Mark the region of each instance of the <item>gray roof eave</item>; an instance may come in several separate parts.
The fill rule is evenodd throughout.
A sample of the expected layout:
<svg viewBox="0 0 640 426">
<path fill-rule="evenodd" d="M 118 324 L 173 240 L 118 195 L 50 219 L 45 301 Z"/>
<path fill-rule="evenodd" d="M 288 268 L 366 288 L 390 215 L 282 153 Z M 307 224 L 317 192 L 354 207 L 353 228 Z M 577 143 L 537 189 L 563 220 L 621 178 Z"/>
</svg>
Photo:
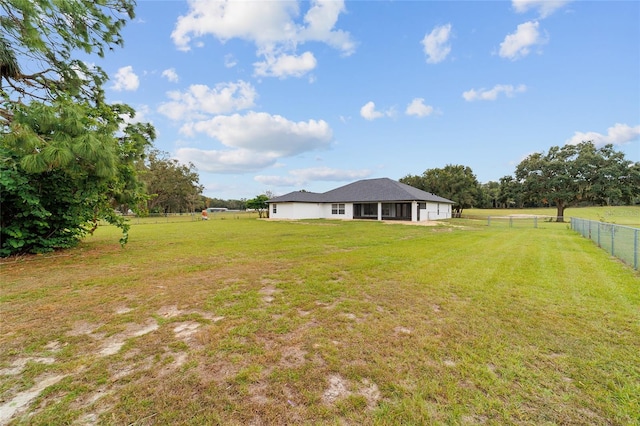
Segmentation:
<svg viewBox="0 0 640 426">
<path fill-rule="evenodd" d="M 316 193 L 300 191 L 292 192 L 279 197 L 275 197 L 267 201 L 269 203 L 297 202 L 302 203 L 353 203 L 376 202 L 409 202 L 413 201 L 426 202 L 435 202 L 449 204 L 455 204 L 455 202 L 436 195 L 387 178 L 380 178 L 357 181 L 324 193 Z"/>
</svg>

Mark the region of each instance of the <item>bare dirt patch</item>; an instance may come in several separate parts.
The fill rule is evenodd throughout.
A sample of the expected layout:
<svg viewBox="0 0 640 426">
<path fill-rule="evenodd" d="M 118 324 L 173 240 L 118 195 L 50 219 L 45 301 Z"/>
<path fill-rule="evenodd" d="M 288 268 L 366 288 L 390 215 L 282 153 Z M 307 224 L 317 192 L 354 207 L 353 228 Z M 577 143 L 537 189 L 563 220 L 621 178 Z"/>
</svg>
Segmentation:
<svg viewBox="0 0 640 426">
<path fill-rule="evenodd" d="M 328 377 L 328 385 L 327 389 L 323 392 L 322 398 L 323 402 L 327 404 L 332 404 L 336 402 L 336 400 L 346 398 L 350 393 L 348 386 L 348 382 L 343 378 L 339 375 L 335 374 Z"/>
<path fill-rule="evenodd" d="M 381 398 L 381 394 L 377 384 L 372 382 L 366 378 L 362 380 L 361 385 L 359 388 L 358 393 L 363 396 L 364 396 L 367 402 L 367 407 L 370 409 L 374 409 L 378 402 Z"/>
<path fill-rule="evenodd" d="M 185 321 L 187 322 L 182 322 L 174 324 L 174 328 L 173 330 L 176 337 L 184 340 L 188 340 L 191 336 L 197 332 L 200 327 L 199 323 L 192 321 Z"/>
<path fill-rule="evenodd" d="M 305 362 L 305 357 L 307 352 L 300 348 L 295 346 L 293 347 L 286 347 L 282 349 L 282 357 L 280 363 L 283 366 L 289 368 L 296 368 L 302 366 Z"/>
<path fill-rule="evenodd" d="M 185 315 L 197 315 L 205 319 L 214 322 L 221 321 L 225 317 L 215 315 L 212 313 L 199 310 L 196 309 L 182 310 L 177 307 L 177 305 L 169 305 L 161 307 L 156 313 L 161 317 L 166 319 L 170 319 Z"/>
<path fill-rule="evenodd" d="M 115 313 L 119 315 L 131 312 L 133 309 L 129 307 L 124 306 L 120 306 L 115 309 Z"/>
<path fill-rule="evenodd" d="M 408 335 L 412 333 L 412 330 L 408 328 L 402 326 L 398 326 L 394 328 L 395 335 L 404 334 Z"/>
<path fill-rule="evenodd" d="M 160 308 L 157 312 L 161 317 L 166 318 L 171 318 L 176 317 L 182 314 L 182 311 L 178 309 L 177 305 L 172 305 L 168 306 L 164 306 Z"/>
<path fill-rule="evenodd" d="M 45 364 L 49 365 L 55 363 L 55 358 L 49 357 L 26 357 L 24 358 L 19 358 L 13 361 L 10 368 L 0 369 L 0 375 L 6 375 L 11 376 L 20 374 L 25 368 L 28 362 L 38 363 Z"/>
<path fill-rule="evenodd" d="M 99 355 L 104 356 L 112 355 L 118 352 L 129 338 L 138 337 L 142 336 L 158 329 L 158 325 L 156 321 L 151 319 L 144 324 L 128 324 L 126 331 L 107 338 L 103 340 Z"/>
<path fill-rule="evenodd" d="M 53 376 L 46 376 L 40 377 L 36 380 L 36 384 L 28 390 L 17 394 L 8 402 L 0 406 L 0 424 L 4 424 L 16 414 L 22 412 L 44 389 L 57 383 L 65 377 L 64 375 L 55 375 Z"/>
<path fill-rule="evenodd" d="M 274 285 L 271 280 L 263 280 L 263 284 L 267 284 L 258 291 L 262 296 L 263 301 L 266 303 L 272 303 L 275 299 L 274 295 L 280 292 Z"/>
<path fill-rule="evenodd" d="M 71 330 L 66 333 L 69 336 L 74 336 L 89 335 L 93 333 L 96 329 L 100 328 L 103 324 L 90 323 L 83 321 L 79 321 L 74 324 Z"/>
<path fill-rule="evenodd" d="M 335 374 L 328 377 L 328 386 L 322 395 L 322 399 L 325 404 L 331 405 L 342 399 L 349 397 L 351 395 L 359 395 L 365 398 L 367 402 L 367 408 L 371 410 L 375 408 L 381 398 L 381 394 L 377 384 L 364 377 L 359 383 L 354 385 L 339 375 Z"/>
<path fill-rule="evenodd" d="M 403 221 L 395 220 L 397 221 L 391 220 L 392 221 L 383 220 L 382 222 L 386 224 L 396 224 L 405 225 L 422 226 L 433 227 L 438 226 L 442 223 L 435 221 Z"/>
</svg>

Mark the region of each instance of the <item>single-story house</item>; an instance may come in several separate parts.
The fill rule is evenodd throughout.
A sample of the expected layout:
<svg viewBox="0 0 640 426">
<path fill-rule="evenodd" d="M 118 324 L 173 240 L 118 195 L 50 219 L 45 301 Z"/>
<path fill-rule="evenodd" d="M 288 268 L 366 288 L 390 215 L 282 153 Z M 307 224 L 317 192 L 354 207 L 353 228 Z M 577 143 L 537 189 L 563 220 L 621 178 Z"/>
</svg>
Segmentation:
<svg viewBox="0 0 640 426">
<path fill-rule="evenodd" d="M 269 210 L 269 217 L 275 219 L 362 219 L 385 220 L 421 221 L 444 219 L 451 218 L 453 201 L 444 198 L 387 178 L 361 180 L 323 193 L 317 193 L 302 191 L 297 191 L 273 198 L 268 200 Z"/>
</svg>

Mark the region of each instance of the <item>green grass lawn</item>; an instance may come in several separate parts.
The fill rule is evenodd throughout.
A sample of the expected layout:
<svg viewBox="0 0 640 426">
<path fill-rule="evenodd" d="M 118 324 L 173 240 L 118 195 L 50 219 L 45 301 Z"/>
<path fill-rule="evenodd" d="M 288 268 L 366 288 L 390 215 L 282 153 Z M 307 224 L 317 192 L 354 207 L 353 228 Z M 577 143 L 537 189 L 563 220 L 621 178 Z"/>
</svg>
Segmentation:
<svg viewBox="0 0 640 426">
<path fill-rule="evenodd" d="M 248 216 L 233 216 L 220 220 L 133 225 L 127 248 L 119 248 L 117 228 L 102 227 L 73 251 L 3 261 L 0 294 L 0 413 L 14 410 L 14 424 L 381 424 L 564 424 L 623 425 L 640 424 L 640 275 L 561 224 L 551 223 L 539 228 L 497 228 L 473 221 L 456 220 L 431 227 L 359 221 L 261 221 Z M 33 389 L 43 391 L 18 410 L 9 406 Z"/>
</svg>

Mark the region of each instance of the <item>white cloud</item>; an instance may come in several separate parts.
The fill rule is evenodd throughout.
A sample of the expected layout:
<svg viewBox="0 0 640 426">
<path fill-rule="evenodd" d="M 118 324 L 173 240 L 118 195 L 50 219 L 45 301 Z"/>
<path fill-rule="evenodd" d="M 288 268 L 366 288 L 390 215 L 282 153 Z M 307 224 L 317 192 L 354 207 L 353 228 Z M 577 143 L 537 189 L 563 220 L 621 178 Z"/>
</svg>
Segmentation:
<svg viewBox="0 0 640 426">
<path fill-rule="evenodd" d="M 366 169 L 360 170 L 347 170 L 335 169 L 327 167 L 314 167 L 316 168 L 299 169 L 291 170 L 289 173 L 294 176 L 305 181 L 342 181 L 366 178 L 371 175 L 371 171 Z"/>
<path fill-rule="evenodd" d="M 299 186 L 304 184 L 304 182 L 301 182 L 298 178 L 290 176 L 284 176 L 262 175 L 258 175 L 254 177 L 254 180 L 262 184 L 267 186 L 278 187 L 286 187 Z"/>
<path fill-rule="evenodd" d="M 217 116 L 210 120 L 188 123 L 181 129 L 182 133 L 193 136 L 200 133 L 216 139 L 230 149 L 212 150 L 184 147 L 177 150 L 177 157 L 184 162 L 192 162 L 199 170 L 217 173 L 239 173 L 252 172 L 276 165 L 278 160 L 283 157 L 293 156 L 313 150 L 327 149 L 332 141 L 332 130 L 326 122 L 313 120 L 298 122 L 293 122 L 280 116 L 263 113 L 250 112 L 245 115 Z"/>
<path fill-rule="evenodd" d="M 115 81 L 113 89 L 117 91 L 134 91 L 138 89 L 139 85 L 139 79 L 137 75 L 133 72 L 133 68 L 134 67 L 130 66 L 119 68 L 115 76 Z"/>
<path fill-rule="evenodd" d="M 316 0 L 311 3 L 312 5 L 304 17 L 304 22 L 308 25 L 300 29 L 299 36 L 300 41 L 321 41 L 341 51 L 346 55 L 352 54 L 355 50 L 355 43 L 352 41 L 349 33 L 342 30 L 333 30 L 336 24 L 340 14 L 346 11 L 344 5 L 344 1 L 326 0 Z"/>
<path fill-rule="evenodd" d="M 431 115 L 434 111 L 434 107 L 424 104 L 424 98 L 415 98 L 407 107 L 405 111 L 406 115 L 413 115 L 419 117 L 425 117 Z"/>
<path fill-rule="evenodd" d="M 500 45 L 499 56 L 513 60 L 519 59 L 528 55 L 532 46 L 545 44 L 547 40 L 543 38 L 538 30 L 539 26 L 539 22 L 535 21 L 529 21 L 522 24 L 518 25 L 516 32 L 511 34 L 508 34 Z"/>
<path fill-rule="evenodd" d="M 231 68 L 237 65 L 237 61 L 233 55 L 231 54 L 226 54 L 224 57 L 224 64 L 226 68 Z"/>
<path fill-rule="evenodd" d="M 375 103 L 369 100 L 360 110 L 360 115 L 365 119 L 370 121 L 387 116 L 388 117 L 392 117 L 395 113 L 393 107 L 385 111 L 377 111 L 375 108 Z"/>
<path fill-rule="evenodd" d="M 119 125 L 119 132 L 123 133 L 125 129 L 129 124 L 144 123 L 154 123 L 148 117 L 150 110 L 149 106 L 145 104 L 139 104 L 141 105 L 136 105 L 133 117 L 127 113 L 119 114 L 119 116 L 122 121 Z M 156 130 L 156 135 L 158 135 L 158 130 Z M 119 102 L 114 102 L 114 104 L 121 103 Z"/>
<path fill-rule="evenodd" d="M 640 125 L 634 126 L 634 127 L 624 124 L 617 123 L 613 126 L 608 128 L 606 135 L 596 132 L 582 132 L 576 131 L 572 137 L 565 142 L 568 144 L 574 145 L 585 141 L 593 141 L 596 146 L 602 146 L 607 144 L 620 145 L 630 142 L 640 137 Z"/>
<path fill-rule="evenodd" d="M 273 176 L 259 175 L 253 179 L 265 185 L 278 186 L 301 186 L 313 181 L 350 181 L 369 177 L 371 174 L 371 170 L 344 170 L 325 167 L 316 167 L 318 168 L 296 169 L 289 171 L 290 176 Z"/>
<path fill-rule="evenodd" d="M 521 93 L 526 91 L 526 85 L 520 85 L 516 87 L 510 85 L 506 85 L 498 84 L 491 89 L 487 90 L 483 88 L 478 90 L 474 89 L 462 93 L 463 98 L 467 101 L 487 100 L 491 101 L 496 100 L 500 93 L 504 93 L 508 97 L 513 97 L 517 93 Z"/>
<path fill-rule="evenodd" d="M 299 13 L 298 3 L 281 1 L 275 2 L 219 1 L 202 1 L 190 0 L 188 14 L 179 17 L 171 36 L 177 47 L 182 50 L 189 50 L 192 37 L 197 38 L 207 35 L 212 35 L 223 42 L 233 38 L 240 38 L 254 42 L 259 46 L 273 45 L 275 43 L 293 39 L 296 33 L 296 28 L 291 18 Z"/>
<path fill-rule="evenodd" d="M 346 10 L 343 1 L 325 0 L 315 0 L 311 2 L 271 1 L 250 2 L 239 0 L 215 1 L 217 2 L 190 0 L 188 13 L 179 17 L 171 36 L 178 50 L 190 50 L 193 38 L 211 35 L 223 42 L 233 38 L 248 40 L 256 45 L 257 55 L 266 59 L 255 63 L 257 75 L 274 76 L 282 78 L 292 75 L 299 76 L 315 67 L 315 57 L 309 52 L 296 56 L 297 45 L 309 42 L 321 42 L 339 50 L 345 55 L 351 55 L 355 50 L 355 45 L 349 33 L 335 28 L 339 16 Z M 300 4 L 310 6 L 300 22 Z M 271 70 L 278 65 L 283 68 Z"/>
<path fill-rule="evenodd" d="M 572 0 L 512 0 L 512 4 L 514 9 L 517 13 L 523 13 L 531 9 L 537 9 L 540 15 L 540 18 L 544 18 L 547 17 L 560 8 Z"/>
<path fill-rule="evenodd" d="M 79 78 L 85 81 L 89 81 L 89 78 L 85 72 L 77 65 L 72 63 L 71 67 L 78 77 Z M 86 66 L 89 71 L 96 71 L 97 69 L 95 63 L 85 62 L 83 62 L 84 66 Z"/>
<path fill-rule="evenodd" d="M 206 85 L 191 85 L 186 92 L 172 91 L 168 92 L 167 95 L 172 101 L 164 103 L 159 106 L 158 111 L 164 115 L 174 120 L 179 120 L 187 118 L 192 118 L 200 119 L 206 117 L 202 114 L 218 114 L 231 112 L 249 108 L 253 106 L 257 95 L 255 88 L 249 83 L 239 80 L 237 82 L 221 83 L 217 84 L 214 88 L 210 88 Z"/>
<path fill-rule="evenodd" d="M 333 137 L 331 127 L 323 120 L 314 120 L 295 122 L 288 120 L 281 116 L 259 112 L 250 112 L 245 115 L 236 114 L 228 116 L 220 115 L 208 120 L 186 123 L 180 131 L 186 135 L 205 134 L 218 140 L 226 146 L 260 152 L 271 153 L 278 157 L 295 155 L 305 152 L 329 147 Z"/>
<path fill-rule="evenodd" d="M 308 72 L 316 68 L 317 62 L 314 56 L 311 52 L 306 52 L 299 56 L 283 54 L 278 56 L 269 54 L 265 55 L 265 61 L 254 63 L 256 76 L 272 76 L 282 78 L 290 76 L 301 77 Z"/>
<path fill-rule="evenodd" d="M 447 57 L 451 50 L 451 46 L 448 42 L 451 34 L 451 24 L 441 26 L 437 26 L 428 34 L 424 38 L 421 42 L 424 47 L 424 51 L 427 56 L 427 63 L 438 63 L 443 61 Z"/>
<path fill-rule="evenodd" d="M 375 119 L 383 117 L 384 115 L 383 113 L 375 110 L 375 103 L 371 101 L 370 101 L 364 105 L 360 110 L 360 115 L 367 120 L 371 121 Z"/>
<path fill-rule="evenodd" d="M 148 116 L 150 113 L 150 107 L 145 104 L 140 104 L 135 107 L 135 112 L 133 118 L 128 114 L 120 114 L 120 117 L 124 120 L 124 124 L 129 124 L 150 122 Z"/>
<path fill-rule="evenodd" d="M 271 153 L 257 152 L 245 149 L 229 150 L 205 150 L 185 147 L 177 150 L 176 156 L 179 161 L 185 164 L 191 162 L 200 171 L 216 173 L 241 173 L 254 172 L 263 169 L 272 165 L 276 162 L 278 157 Z"/>
<path fill-rule="evenodd" d="M 170 68 L 163 71 L 161 75 L 167 78 L 167 80 L 174 83 L 179 81 L 179 77 L 174 68 Z"/>
</svg>

